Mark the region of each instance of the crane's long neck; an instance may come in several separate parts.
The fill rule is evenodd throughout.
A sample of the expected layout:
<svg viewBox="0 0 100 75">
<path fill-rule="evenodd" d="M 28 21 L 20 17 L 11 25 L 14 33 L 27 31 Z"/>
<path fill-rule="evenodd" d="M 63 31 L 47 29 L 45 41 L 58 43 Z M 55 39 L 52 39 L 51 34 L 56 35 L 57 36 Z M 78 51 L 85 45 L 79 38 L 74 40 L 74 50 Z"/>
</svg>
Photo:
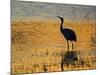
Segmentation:
<svg viewBox="0 0 100 75">
<path fill-rule="evenodd" d="M 61 19 L 60 31 L 62 32 L 63 30 L 63 19 Z"/>
</svg>

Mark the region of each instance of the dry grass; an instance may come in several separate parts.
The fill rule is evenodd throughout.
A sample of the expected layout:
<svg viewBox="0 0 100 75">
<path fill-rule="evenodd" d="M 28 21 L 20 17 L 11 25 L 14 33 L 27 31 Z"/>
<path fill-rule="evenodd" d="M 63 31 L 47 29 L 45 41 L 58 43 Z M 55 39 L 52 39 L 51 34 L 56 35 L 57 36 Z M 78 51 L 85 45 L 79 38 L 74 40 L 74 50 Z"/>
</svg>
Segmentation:
<svg viewBox="0 0 100 75">
<path fill-rule="evenodd" d="M 12 74 L 23 73 L 30 73 L 43 72 L 60 71 L 61 71 L 60 65 L 61 63 L 61 53 L 62 51 L 66 51 L 66 41 L 60 31 L 60 25 L 59 20 L 55 21 L 50 20 L 48 21 L 35 21 L 34 19 L 32 20 L 26 20 L 12 21 L 12 26 L 11 24 L 12 32 L 12 68 Z M 70 28 L 74 30 L 77 36 L 77 40 L 78 40 L 76 44 L 76 48 L 77 52 L 80 52 L 80 61 L 75 64 L 71 64 L 68 68 L 65 64 L 64 69 L 67 70 L 74 70 L 91 69 L 95 69 L 96 65 L 95 50 L 95 36 L 96 28 L 95 30 L 96 24 L 93 22 L 89 22 L 85 21 L 83 22 L 79 21 L 81 22 L 76 21 L 78 22 L 65 21 L 64 25 L 65 29 L 66 27 Z"/>
</svg>

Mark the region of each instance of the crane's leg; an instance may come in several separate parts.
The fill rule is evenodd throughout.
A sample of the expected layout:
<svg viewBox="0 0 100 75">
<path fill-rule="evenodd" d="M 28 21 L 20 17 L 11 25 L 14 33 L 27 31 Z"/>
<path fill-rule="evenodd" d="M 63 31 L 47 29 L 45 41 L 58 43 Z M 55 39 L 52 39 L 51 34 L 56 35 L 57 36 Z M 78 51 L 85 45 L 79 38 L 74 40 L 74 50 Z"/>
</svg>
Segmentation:
<svg viewBox="0 0 100 75">
<path fill-rule="evenodd" d="M 69 43 L 67 39 L 67 42 L 68 50 L 69 52 Z"/>
<path fill-rule="evenodd" d="M 72 40 L 72 52 L 74 48 L 74 42 Z"/>
<path fill-rule="evenodd" d="M 72 51 L 73 49 L 76 50 L 76 42 L 72 41 Z"/>
</svg>

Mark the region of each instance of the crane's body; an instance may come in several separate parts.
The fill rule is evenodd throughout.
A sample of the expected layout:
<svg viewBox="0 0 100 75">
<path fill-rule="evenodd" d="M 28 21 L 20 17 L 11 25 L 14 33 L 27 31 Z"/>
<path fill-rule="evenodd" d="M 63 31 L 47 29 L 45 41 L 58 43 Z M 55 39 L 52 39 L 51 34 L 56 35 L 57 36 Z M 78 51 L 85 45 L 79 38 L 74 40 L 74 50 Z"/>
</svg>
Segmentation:
<svg viewBox="0 0 100 75">
<path fill-rule="evenodd" d="M 76 41 L 75 42 L 77 41 L 75 33 L 70 29 L 66 29 L 68 28 L 64 29 L 63 28 L 62 34 L 64 35 L 65 39 L 72 41 Z"/>
</svg>

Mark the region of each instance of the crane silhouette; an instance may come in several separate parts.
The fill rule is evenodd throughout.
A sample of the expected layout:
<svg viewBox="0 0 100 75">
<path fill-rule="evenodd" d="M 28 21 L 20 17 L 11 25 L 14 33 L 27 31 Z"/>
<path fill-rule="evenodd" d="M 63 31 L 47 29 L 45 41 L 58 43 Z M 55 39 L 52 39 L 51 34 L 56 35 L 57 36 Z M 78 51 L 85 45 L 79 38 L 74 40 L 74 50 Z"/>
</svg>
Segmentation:
<svg viewBox="0 0 100 75">
<path fill-rule="evenodd" d="M 76 44 L 77 38 L 75 32 L 72 30 L 67 28 L 63 28 L 63 24 L 64 20 L 62 17 L 58 16 L 57 16 L 61 21 L 60 30 L 63 35 L 67 41 L 68 49 L 69 52 L 69 41 L 71 41 L 72 45 L 72 51 L 74 48 L 74 41 Z"/>
</svg>

